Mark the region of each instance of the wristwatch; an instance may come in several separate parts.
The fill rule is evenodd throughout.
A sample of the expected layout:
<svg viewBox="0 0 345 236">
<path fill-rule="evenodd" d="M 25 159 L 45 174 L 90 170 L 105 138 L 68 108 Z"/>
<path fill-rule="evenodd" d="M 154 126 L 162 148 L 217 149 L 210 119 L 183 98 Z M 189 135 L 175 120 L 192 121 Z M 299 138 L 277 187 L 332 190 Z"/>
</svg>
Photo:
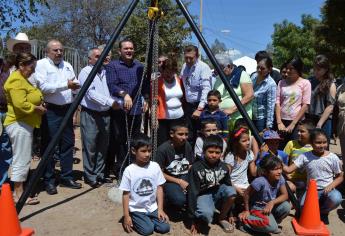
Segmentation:
<svg viewBox="0 0 345 236">
<path fill-rule="evenodd" d="M 120 91 L 119 94 L 119 96 L 124 97 L 128 94 L 124 91 Z"/>
</svg>

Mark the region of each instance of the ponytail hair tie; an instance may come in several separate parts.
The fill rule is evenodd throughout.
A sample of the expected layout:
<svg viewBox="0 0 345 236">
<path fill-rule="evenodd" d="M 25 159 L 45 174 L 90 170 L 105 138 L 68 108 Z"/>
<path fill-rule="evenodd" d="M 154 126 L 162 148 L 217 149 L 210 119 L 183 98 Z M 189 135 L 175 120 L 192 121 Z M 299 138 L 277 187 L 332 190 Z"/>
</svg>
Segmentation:
<svg viewBox="0 0 345 236">
<path fill-rule="evenodd" d="M 239 137 L 242 133 L 247 131 L 247 129 L 242 127 L 242 128 L 239 129 L 234 135 L 235 138 Z"/>
</svg>

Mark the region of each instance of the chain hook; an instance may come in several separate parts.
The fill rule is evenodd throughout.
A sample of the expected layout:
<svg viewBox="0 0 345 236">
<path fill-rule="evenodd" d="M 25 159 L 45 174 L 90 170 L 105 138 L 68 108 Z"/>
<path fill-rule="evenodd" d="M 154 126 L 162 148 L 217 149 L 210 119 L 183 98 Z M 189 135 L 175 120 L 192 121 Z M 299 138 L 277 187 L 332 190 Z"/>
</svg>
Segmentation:
<svg viewBox="0 0 345 236">
<path fill-rule="evenodd" d="M 149 20 L 156 20 L 163 16 L 164 16 L 164 12 L 158 7 L 158 0 L 153 0 L 152 2 L 151 0 L 151 5 L 148 9 L 148 14 L 147 12 Z"/>
</svg>

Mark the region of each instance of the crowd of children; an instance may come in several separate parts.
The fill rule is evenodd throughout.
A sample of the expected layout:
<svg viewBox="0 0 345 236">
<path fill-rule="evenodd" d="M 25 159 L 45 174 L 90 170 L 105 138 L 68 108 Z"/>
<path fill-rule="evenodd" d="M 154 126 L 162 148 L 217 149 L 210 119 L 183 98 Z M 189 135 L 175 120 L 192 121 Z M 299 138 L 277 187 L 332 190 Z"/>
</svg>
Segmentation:
<svg viewBox="0 0 345 236">
<path fill-rule="evenodd" d="M 211 93 L 208 100 L 213 102 L 213 108 L 208 111 L 206 118 L 201 120 L 201 132 L 196 141 L 194 149 L 188 141 L 188 128 L 183 122 L 175 123 L 170 130 L 170 139 L 159 146 L 154 160 L 151 161 L 151 146 L 149 138 L 142 134 L 133 140 L 131 152 L 134 156 L 134 162 L 125 169 L 120 187 L 123 192 L 124 229 L 128 232 L 134 230 L 143 235 L 148 235 L 155 231 L 159 233 L 169 232 L 169 219 L 163 209 L 169 208 L 186 216 L 191 220 L 191 234 L 199 233 L 201 226 L 216 222 L 226 232 L 232 233 L 236 226 L 243 231 L 255 233 L 280 233 L 282 228 L 278 225 L 290 212 L 291 206 L 288 195 L 287 186 L 295 193 L 303 206 L 307 181 L 313 179 L 317 180 L 321 219 L 327 224 L 329 212 L 340 205 L 342 198 L 340 193 L 336 188 L 343 180 L 343 172 L 341 168 L 341 160 L 334 154 L 328 151 L 328 140 L 326 134 L 320 129 L 315 129 L 312 123 L 306 120 L 299 123 L 298 128 L 298 140 L 292 140 L 284 147 L 280 147 L 280 135 L 274 130 L 265 130 L 262 135 L 265 143 L 259 148 L 245 123 L 241 120 L 236 123 L 226 143 L 223 137 L 222 115 L 217 112 L 217 94 Z"/>
</svg>

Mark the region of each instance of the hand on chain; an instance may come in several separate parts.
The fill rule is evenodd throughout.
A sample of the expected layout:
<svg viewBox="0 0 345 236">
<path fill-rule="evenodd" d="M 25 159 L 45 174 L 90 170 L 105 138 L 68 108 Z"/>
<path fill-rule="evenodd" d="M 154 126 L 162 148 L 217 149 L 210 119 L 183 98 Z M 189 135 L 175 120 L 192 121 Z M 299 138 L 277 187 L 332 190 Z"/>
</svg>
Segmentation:
<svg viewBox="0 0 345 236">
<path fill-rule="evenodd" d="M 132 101 L 131 97 L 127 94 L 126 94 L 124 98 L 124 108 L 129 111 L 132 107 L 133 104 Z"/>
</svg>

